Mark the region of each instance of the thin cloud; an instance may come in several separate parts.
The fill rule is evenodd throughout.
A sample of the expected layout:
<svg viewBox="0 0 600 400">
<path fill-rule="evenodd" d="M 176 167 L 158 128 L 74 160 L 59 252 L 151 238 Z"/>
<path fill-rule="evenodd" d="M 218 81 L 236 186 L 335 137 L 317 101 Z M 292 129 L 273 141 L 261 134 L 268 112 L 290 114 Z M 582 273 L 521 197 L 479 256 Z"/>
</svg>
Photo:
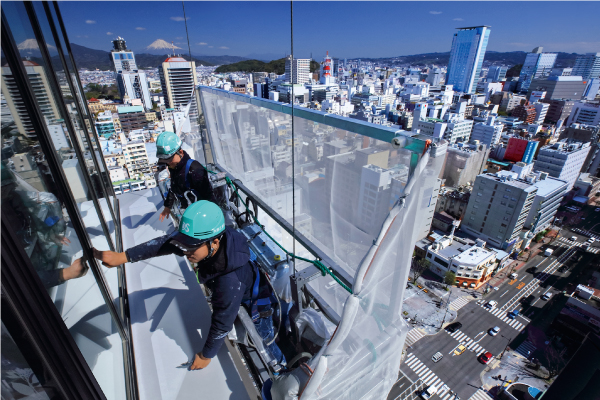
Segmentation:
<svg viewBox="0 0 600 400">
<path fill-rule="evenodd" d="M 434 15 L 438 15 L 443 13 L 440 11 L 430 11 L 429 13 Z"/>
<path fill-rule="evenodd" d="M 134 29 L 141 31 L 143 31 L 147 29 L 143 27 L 142 27 L 137 27 Z"/>
<path fill-rule="evenodd" d="M 182 37 L 177 37 L 174 39 L 181 40 L 184 38 Z"/>
<path fill-rule="evenodd" d="M 197 43 L 197 45 L 200 45 L 203 46 L 208 44 L 205 42 L 201 42 Z"/>
<path fill-rule="evenodd" d="M 460 18 L 454 18 L 453 21 L 464 21 L 464 19 Z"/>
<path fill-rule="evenodd" d="M 86 24 L 96 24 L 96 21 L 92 20 L 86 20 L 86 22 L 85 20 Z"/>
<path fill-rule="evenodd" d="M 114 35 L 114 33 L 110 32 L 106 32 L 107 35 Z"/>
<path fill-rule="evenodd" d="M 229 47 L 224 46 L 222 46 L 218 48 L 222 49 L 229 49 Z"/>
<path fill-rule="evenodd" d="M 174 21 L 181 22 L 191 19 L 189 17 L 185 18 L 183 17 L 179 17 L 179 16 L 177 17 L 171 17 L 170 19 Z"/>
</svg>

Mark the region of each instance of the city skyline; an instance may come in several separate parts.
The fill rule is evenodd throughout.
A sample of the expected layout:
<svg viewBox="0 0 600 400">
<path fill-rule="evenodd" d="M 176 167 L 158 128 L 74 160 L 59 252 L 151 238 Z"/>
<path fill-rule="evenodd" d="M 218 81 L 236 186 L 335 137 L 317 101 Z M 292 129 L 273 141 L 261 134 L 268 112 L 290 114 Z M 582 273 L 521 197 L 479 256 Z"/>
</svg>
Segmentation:
<svg viewBox="0 0 600 400">
<path fill-rule="evenodd" d="M 490 24 L 493 30 L 487 51 L 529 51 L 540 45 L 548 52 L 586 53 L 600 51 L 600 42 L 588 39 L 600 36 L 600 27 L 595 24 L 594 15 L 600 14 L 600 4 L 591 2 L 580 3 L 590 11 L 582 14 L 578 3 L 552 2 L 545 3 L 533 2 L 487 2 L 481 3 L 460 2 L 295 2 L 294 7 L 294 52 L 296 57 L 315 57 L 328 51 L 336 57 L 347 58 L 375 58 L 450 51 L 452 36 L 457 28 Z M 186 2 L 185 8 L 191 53 L 195 55 L 230 55 L 269 60 L 281 58 L 290 53 L 290 2 Z M 178 47 L 177 52 L 185 55 L 189 52 L 183 10 L 180 3 L 162 2 L 119 2 L 119 13 L 99 2 L 91 1 L 83 9 L 78 2 L 60 2 L 70 41 L 93 49 L 110 50 L 110 41 L 120 36 L 126 39 L 129 48 L 137 52 L 162 53 L 148 48 L 155 41 L 161 39 Z M 507 12 L 517 4 L 522 15 L 535 13 L 536 18 L 524 24 L 496 18 L 497 12 Z M 362 16 L 365 9 L 376 11 L 376 22 L 356 20 L 356 16 Z M 232 10 L 236 11 L 235 24 L 226 22 Z M 365 24 L 376 24 L 377 30 L 365 29 Z M 548 29 L 549 26 L 560 26 L 565 29 Z M 563 33 L 566 28 L 570 32 L 567 39 Z M 171 49 L 163 49 L 166 55 Z"/>
</svg>

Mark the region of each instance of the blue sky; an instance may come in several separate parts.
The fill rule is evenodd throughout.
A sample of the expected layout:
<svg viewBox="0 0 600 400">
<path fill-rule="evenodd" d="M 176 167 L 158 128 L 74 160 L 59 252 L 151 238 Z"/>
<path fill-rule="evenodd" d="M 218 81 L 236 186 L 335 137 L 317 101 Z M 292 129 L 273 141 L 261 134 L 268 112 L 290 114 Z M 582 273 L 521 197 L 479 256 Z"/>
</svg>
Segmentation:
<svg viewBox="0 0 600 400">
<path fill-rule="evenodd" d="M 479 25 L 491 25 L 491 32 L 488 51 L 531 51 L 534 47 L 543 46 L 545 51 L 584 52 L 600 52 L 600 2 L 371 2 L 345 1 L 323 2 L 298 1 L 294 3 L 294 52 L 297 58 L 312 56 L 318 60 L 328 51 L 336 57 L 383 57 L 449 51 L 455 28 Z M 235 55 L 268 59 L 279 58 L 290 52 L 290 3 L 274 1 L 256 2 L 229 2 L 185 1 L 185 7 L 192 53 L 196 55 Z M 124 2 L 67 1 L 59 3 L 71 42 L 95 49 L 110 50 L 110 41 L 117 36 L 125 37 L 129 48 L 141 52 L 157 39 L 172 41 L 181 48 L 178 52 L 187 53 L 186 32 L 181 2 L 146 1 Z"/>
</svg>

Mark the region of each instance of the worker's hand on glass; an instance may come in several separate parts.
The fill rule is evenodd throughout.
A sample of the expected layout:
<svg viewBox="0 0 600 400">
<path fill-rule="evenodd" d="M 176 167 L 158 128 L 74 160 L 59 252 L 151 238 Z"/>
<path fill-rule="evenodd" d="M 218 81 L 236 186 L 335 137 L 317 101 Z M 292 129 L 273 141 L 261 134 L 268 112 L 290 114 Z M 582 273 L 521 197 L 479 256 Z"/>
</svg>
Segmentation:
<svg viewBox="0 0 600 400">
<path fill-rule="evenodd" d="M 88 268 L 82 256 L 76 260 L 68 267 L 60 270 L 60 276 L 63 281 L 67 281 L 69 280 L 78 278 L 86 274 Z"/>
<path fill-rule="evenodd" d="M 111 267 L 115 267 L 126 263 L 127 259 L 126 254 L 123 252 L 120 253 L 111 251 L 101 251 L 94 248 L 93 247 L 94 257 L 101 261 L 104 266 Z"/>
<path fill-rule="evenodd" d="M 159 214 L 159 219 L 160 221 L 164 221 L 166 217 L 168 220 L 170 213 L 170 208 L 166 207 L 164 207 L 164 208 L 160 215 Z"/>
<path fill-rule="evenodd" d="M 190 370 L 194 370 L 203 369 L 207 367 L 211 361 L 211 359 L 210 358 L 206 358 L 201 354 L 203 353 L 197 353 L 193 362 L 191 366 L 190 365 Z"/>
</svg>

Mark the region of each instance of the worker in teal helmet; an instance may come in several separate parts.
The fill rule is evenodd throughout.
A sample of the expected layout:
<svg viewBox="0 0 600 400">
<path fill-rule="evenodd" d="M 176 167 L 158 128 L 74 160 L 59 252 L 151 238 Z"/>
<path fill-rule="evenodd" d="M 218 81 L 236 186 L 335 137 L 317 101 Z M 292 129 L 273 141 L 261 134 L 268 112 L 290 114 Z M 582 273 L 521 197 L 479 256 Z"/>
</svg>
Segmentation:
<svg viewBox="0 0 600 400">
<path fill-rule="evenodd" d="M 109 267 L 169 254 L 184 256 L 192 263 L 196 263 L 195 269 L 199 283 L 204 284 L 212 293 L 211 302 L 213 311 L 210 328 L 207 339 L 202 350 L 196 353 L 190 369 L 194 370 L 205 368 L 216 355 L 228 333 L 233 327 L 240 305 L 245 305 L 252 316 L 255 325 L 273 359 L 282 366 L 287 362 L 274 340 L 273 314 L 276 301 L 266 277 L 260 273 L 256 265 L 251 259 L 251 254 L 246 237 L 235 229 L 225 226 L 225 218 L 220 208 L 212 202 L 201 200 L 188 207 L 184 213 L 178 230 L 168 234 L 133 247 L 121 253 L 94 250 L 95 257 Z"/>
<path fill-rule="evenodd" d="M 208 176 L 207 170 L 197 161 L 192 159 L 182 148 L 182 140 L 173 132 L 167 131 L 160 134 L 157 140 L 157 151 L 156 155 L 159 160 L 158 163 L 167 165 L 170 175 L 171 182 L 169 191 L 164 202 L 164 208 L 158 218 L 162 221 L 168 217 L 174 202 L 177 198 L 182 209 L 186 209 L 190 205 L 196 201 L 201 200 L 216 201 Z"/>
</svg>

